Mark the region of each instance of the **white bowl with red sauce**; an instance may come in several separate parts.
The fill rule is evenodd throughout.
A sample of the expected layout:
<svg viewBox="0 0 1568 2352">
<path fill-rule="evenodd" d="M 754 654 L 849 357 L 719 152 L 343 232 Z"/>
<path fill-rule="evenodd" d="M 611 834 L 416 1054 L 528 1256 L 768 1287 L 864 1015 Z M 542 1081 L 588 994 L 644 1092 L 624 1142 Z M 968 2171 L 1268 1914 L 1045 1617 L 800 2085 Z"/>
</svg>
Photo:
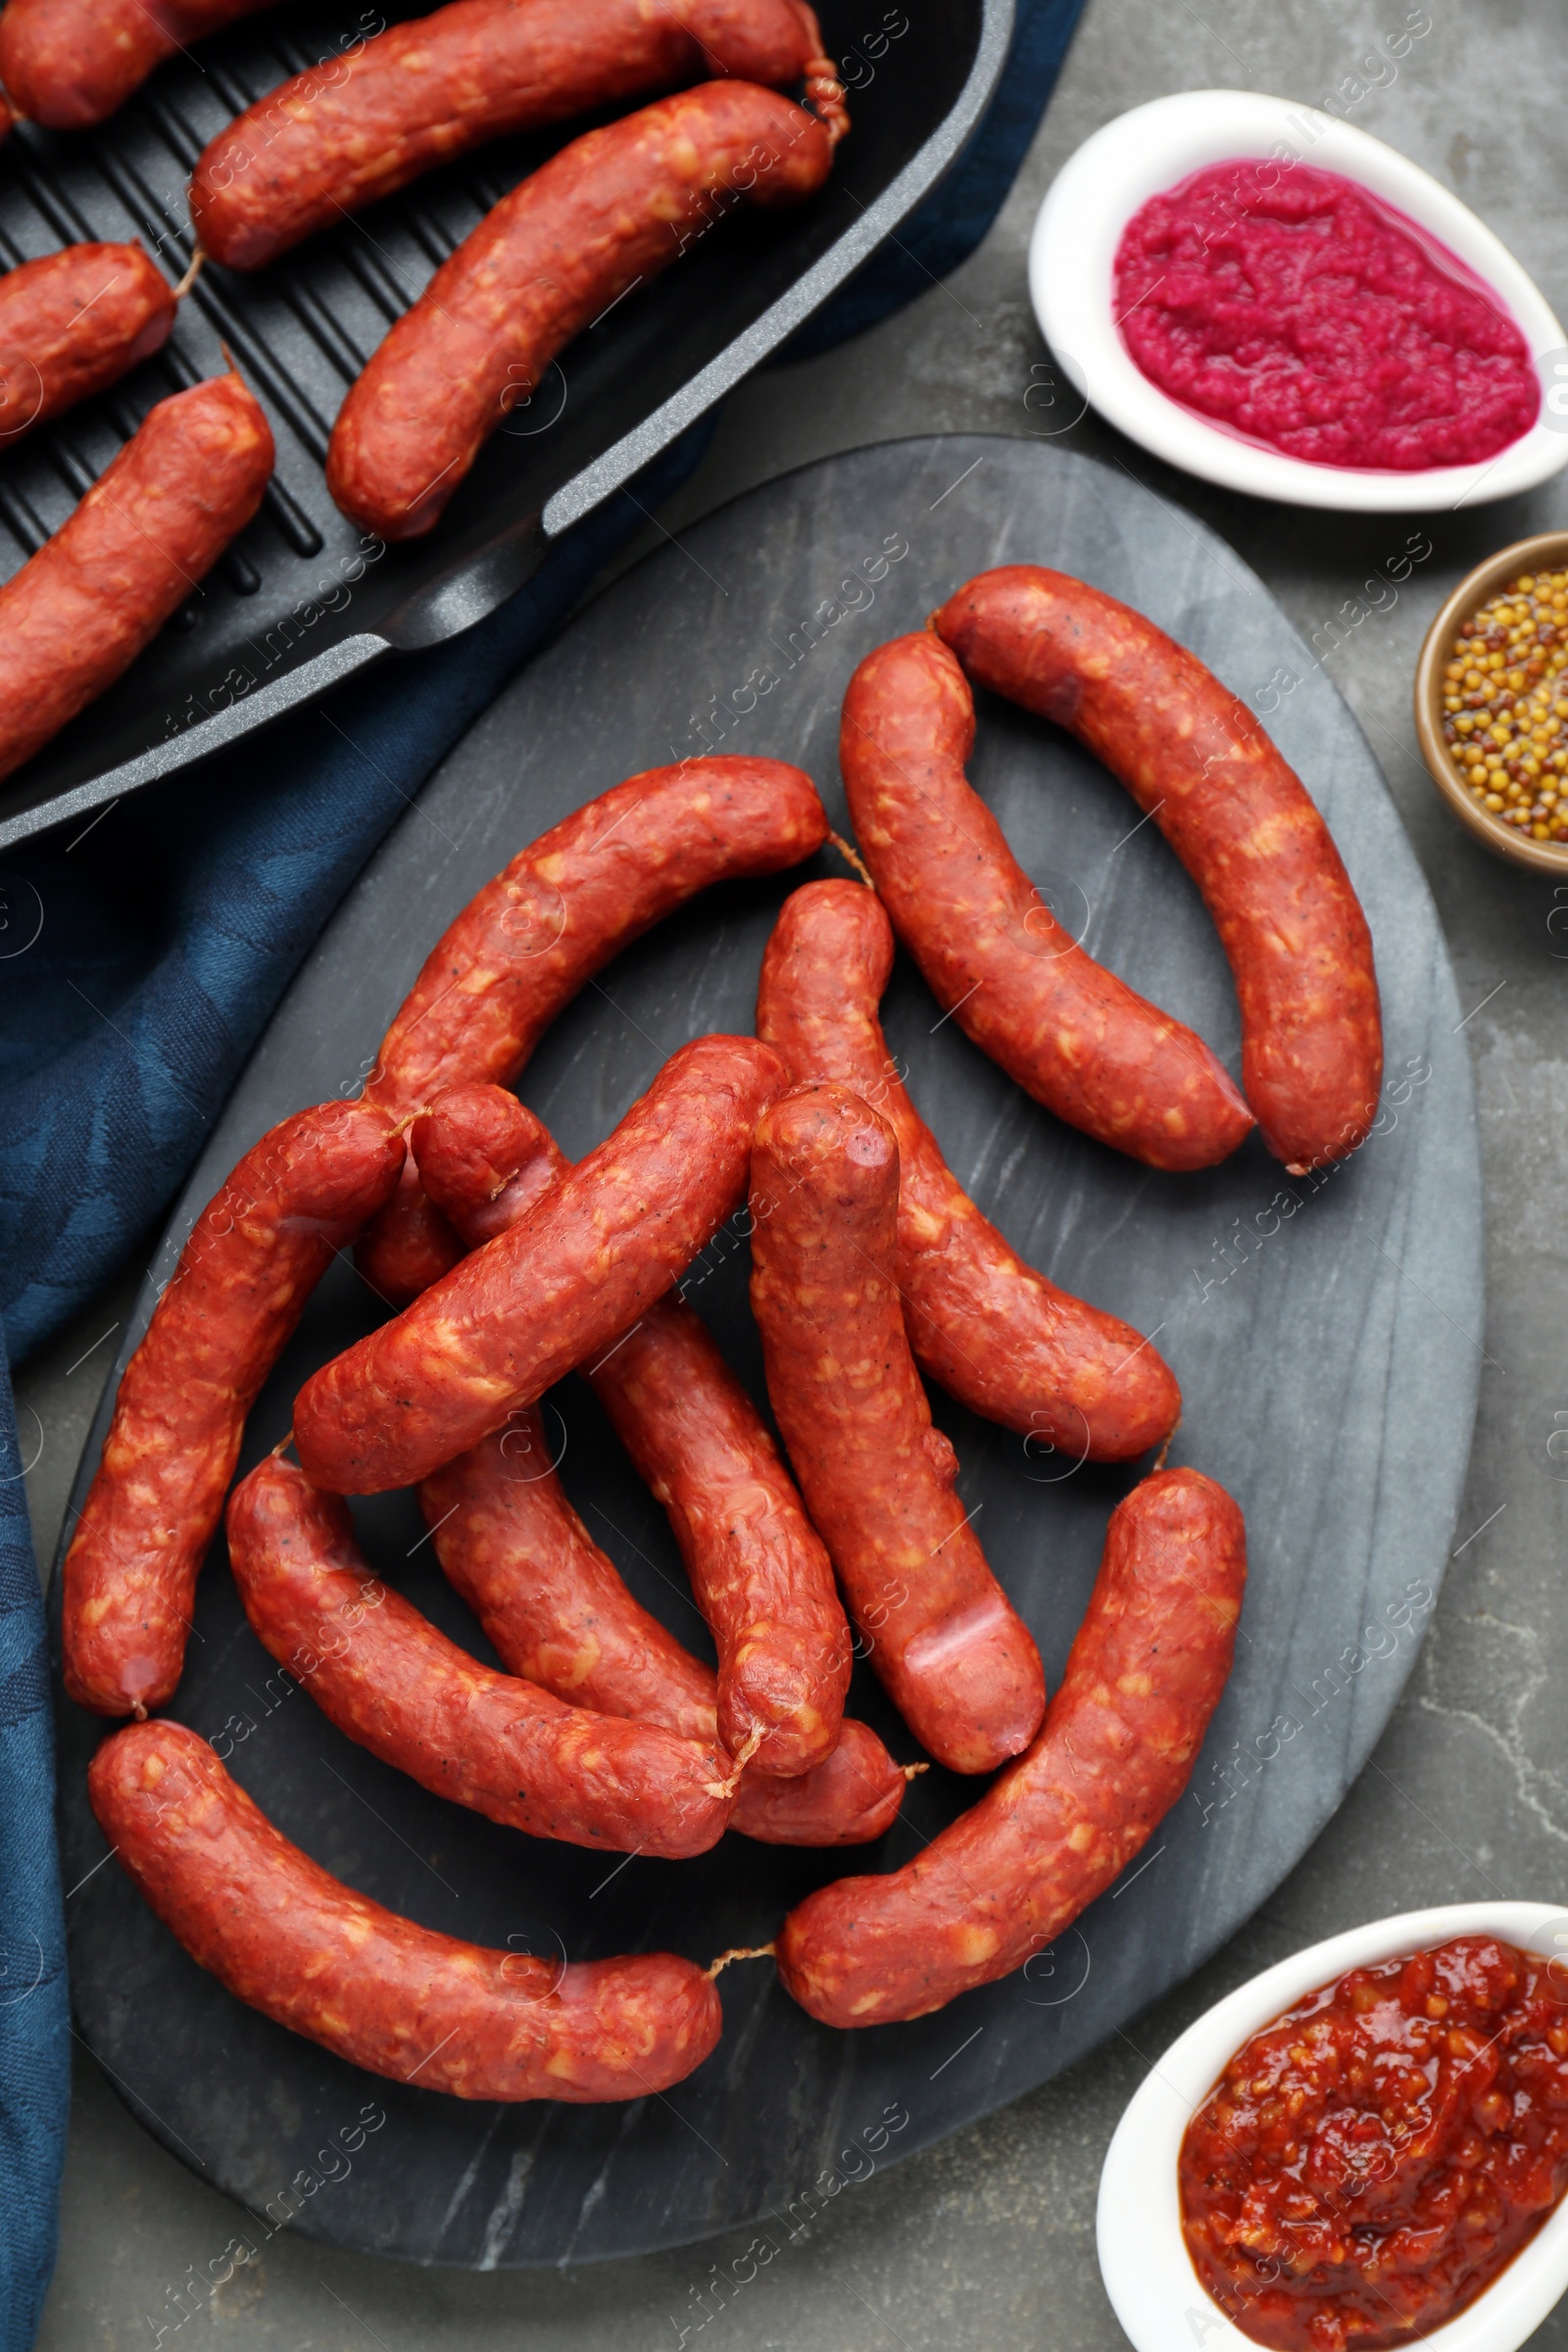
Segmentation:
<svg viewBox="0 0 1568 2352">
<path fill-rule="evenodd" d="M 1245 1984 L 1208 2010 L 1160 2056 L 1122 2115 L 1102 2167 L 1097 2213 L 1097 2252 L 1109 2300 L 1136 2352 L 1256 2352 L 1256 2339 L 1242 2330 L 1208 2294 L 1190 2253 L 1183 2229 L 1177 2165 L 1188 2127 L 1243 2045 L 1309 1995 L 1359 1968 L 1433 1949 L 1461 1936 L 1489 1936 L 1568 1968 L 1568 1905 L 1497 1901 L 1444 1906 L 1370 1923 L 1299 1951 Z M 1568 2198 L 1564 2198 L 1468 2308 L 1418 2334 L 1422 2352 L 1517 2352 L 1568 2289 Z"/>
<path fill-rule="evenodd" d="M 1354 512 L 1396 512 L 1491 502 L 1536 487 L 1568 464 L 1568 354 L 1562 329 L 1545 300 L 1501 241 L 1458 199 L 1415 164 L 1368 133 L 1307 106 L 1240 91 L 1202 90 L 1159 98 L 1119 117 L 1085 141 L 1059 172 L 1037 218 L 1028 258 L 1031 298 L 1046 340 L 1081 398 L 1157 458 L 1225 487 L 1294 505 Z M 1450 256 L 1518 328 L 1542 384 L 1537 421 L 1495 454 L 1474 463 L 1389 469 L 1301 459 L 1209 418 L 1162 390 L 1137 364 L 1118 327 L 1115 303 L 1117 257 L 1124 233 L 1145 205 L 1212 167 L 1279 159 L 1281 149 L 1311 169 L 1348 181 Z"/>
</svg>

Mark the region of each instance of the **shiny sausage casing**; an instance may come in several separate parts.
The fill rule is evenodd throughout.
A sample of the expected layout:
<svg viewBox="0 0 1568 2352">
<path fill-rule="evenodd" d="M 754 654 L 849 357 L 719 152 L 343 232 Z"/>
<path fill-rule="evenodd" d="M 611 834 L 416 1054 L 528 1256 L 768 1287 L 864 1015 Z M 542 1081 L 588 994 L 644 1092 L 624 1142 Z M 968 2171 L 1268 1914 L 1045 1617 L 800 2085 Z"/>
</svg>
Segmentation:
<svg viewBox="0 0 1568 2352">
<path fill-rule="evenodd" d="M 518 133 L 677 84 L 722 74 L 784 86 L 826 65 L 813 17 L 794 0 L 455 0 L 430 16 L 395 25 L 275 87 L 226 125 L 208 146 L 193 171 L 190 195 L 193 223 L 205 251 L 229 268 L 258 270 L 299 241 L 489 139 Z"/>
<path fill-rule="evenodd" d="M 383 1041 L 366 1093 L 403 1115 L 455 1082 L 509 1082 L 519 1073 L 555 1016 L 612 957 L 698 892 L 721 881 L 765 875 L 798 863 L 827 840 L 827 817 L 810 779 L 800 768 L 775 760 L 720 756 L 644 771 L 585 804 L 527 846 L 466 905 L 432 950 Z M 396 1197 L 363 1239 L 357 1260 L 375 1289 L 400 1305 L 438 1279 L 461 1257 L 464 1246 L 423 1196 L 412 1164 Z"/>
<path fill-rule="evenodd" d="M 273 442 L 265 415 L 236 373 L 228 373 L 159 402 L 54 536 L 0 590 L 0 777 L 16 770 L 129 665 L 257 511 L 273 466 Z"/>
<path fill-rule="evenodd" d="M 337 1881 L 275 1829 L 196 1733 L 161 1719 L 125 1728 L 100 1745 L 87 1772 L 89 1802 L 123 1870 L 184 1949 L 240 2000 L 370 2073 L 452 2095 L 495 2102 L 546 2098 L 576 2102 L 638 2098 L 679 2082 L 713 2050 L 723 2023 L 715 1986 L 695 1964 L 665 1952 L 568 1965 L 466 1943 L 405 1920 Z"/>
<path fill-rule="evenodd" d="M 887 914 L 875 893 L 848 879 L 808 883 L 787 899 L 764 955 L 758 1000 L 757 1033 L 779 1053 L 795 1084 L 826 1079 L 847 1086 L 886 1119 L 899 1144 L 898 1269 L 906 1333 L 917 1363 L 962 1403 L 1070 1459 L 1118 1460 L 1135 1456 L 1169 1436 L 1181 1413 L 1180 1388 L 1154 1348 L 1129 1325 L 1065 1294 L 1023 1261 L 963 1192 L 912 1102 L 888 1050 L 876 1010 L 892 968 L 894 946 Z"/>
<path fill-rule="evenodd" d="M 1138 612 L 1069 575 L 1022 564 L 981 574 L 955 595 L 932 621 L 973 680 L 1068 728 L 1118 777 L 1170 844 L 1203 896 L 1232 968 L 1242 1014 L 1244 1086 L 1267 1147 L 1297 1174 L 1344 1155 L 1363 1141 L 1378 1110 L 1383 1052 L 1379 996 L 1368 925 L 1332 837 L 1311 798 L 1251 712 L 1201 662 Z"/>
<path fill-rule="evenodd" d="M 1136 1488 L 1111 1516 L 1098 1583 L 1042 1733 L 1028 1753 L 1006 1768 L 984 1796 L 906 1866 L 886 1876 L 846 1878 L 809 1895 L 787 1919 L 776 1942 L 784 1985 L 815 2019 L 844 2029 L 922 2016 L 975 1986 L 1007 1975 L 1041 1952 L 1114 1880 L 1180 1796 L 1229 1672 L 1247 1574 L 1242 1512 L 1221 1487 L 1192 1469 L 1158 1471 Z"/>
<path fill-rule="evenodd" d="M 247 1412 L 335 1252 L 392 1190 L 406 1150 L 390 1115 L 373 1104 L 331 1102 L 294 1115 L 267 1134 L 242 1159 L 199 1218 L 122 1379 L 102 1456 L 63 1567 L 62 1637 L 66 1690 L 77 1703 L 106 1715 L 142 1714 L 168 1700 L 179 1680 L 198 1573 L 220 1517 Z"/>
<path fill-rule="evenodd" d="M 698 1316 L 678 1299 L 662 1298 L 579 1369 L 589 1381 L 640 1475 L 668 1514 L 699 1603 L 718 1648 L 717 1705 L 720 1737 L 729 1752 L 781 1779 L 824 1764 L 837 1742 L 852 1662 L 850 1636 L 826 1550 L 810 1523 L 760 1416 Z M 416 1126 L 415 1155 L 428 1187 L 467 1242 L 484 1240 L 503 1202 L 521 1215 L 541 1187 L 570 1168 L 538 1120 L 499 1089 L 447 1089 Z"/>
<path fill-rule="evenodd" d="M 23 264 L 0 276 L 0 447 L 110 385 L 167 342 L 178 309 L 173 290 L 139 243 L 81 243 Z"/>
<path fill-rule="evenodd" d="M 820 1084 L 796 1090 L 768 1110 L 757 1129 L 752 1173 L 753 1308 L 761 1336 L 769 1397 L 810 1515 L 823 1537 L 877 1673 L 908 1725 L 932 1755 L 955 1771 L 985 1772 L 1029 1744 L 1045 1708 L 1045 1683 L 1036 1644 L 997 1583 L 953 1488 L 958 1467 L 951 1443 L 935 1428 L 905 1332 L 896 1276 L 898 1148 L 891 1128 L 846 1088 Z"/>
<path fill-rule="evenodd" d="M 861 662 L 845 696 L 840 742 L 841 764 L 858 844 L 896 929 L 941 1003 L 970 1037 L 1034 1097 L 1070 1124 L 1149 1164 L 1171 1170 L 1208 1166 L 1230 1154 L 1254 1122 L 1241 1094 L 1200 1037 L 1143 999 L 1085 953 L 1054 917 L 1017 862 L 995 816 L 969 785 L 963 770 L 974 740 L 974 701 L 959 662 L 939 638 L 928 631 L 888 642 Z"/>
<path fill-rule="evenodd" d="M 330 442 L 325 476 L 335 503 L 359 526 L 394 543 L 430 531 L 484 444 L 514 407 L 536 393 L 554 357 L 632 287 L 663 270 L 739 200 L 769 207 L 801 202 L 823 183 L 831 166 L 833 135 L 818 118 L 778 93 L 752 83 L 720 79 L 662 100 L 572 141 L 502 200 L 441 267 L 420 298 L 396 321 L 344 400 Z"/>
<path fill-rule="evenodd" d="M 225 1523 L 235 1583 L 252 1628 L 271 1655 L 305 1685 L 328 1719 L 356 1741 L 437 1794 L 531 1836 L 678 1859 L 705 1851 L 721 1837 L 732 1808 L 729 1763 L 713 1744 L 564 1703 L 533 1684 L 480 1664 L 365 1568 L 343 1500 L 315 1491 L 296 1467 L 273 1456 L 250 1473 L 230 1497 Z"/>
<path fill-rule="evenodd" d="M 476 1617 L 505 1666 L 578 1706 L 661 1725 L 685 1739 L 710 1741 L 717 1739 L 717 1688 L 713 1670 L 690 1654 L 635 1598 L 568 1503 L 556 1477 L 537 1406 L 514 1413 L 508 1425 L 424 1482 L 418 1495 L 443 1571 Z M 906 1777 L 868 1727 L 846 1717 L 832 1755 L 812 1770 L 790 1779 L 772 1779 L 748 1766 L 741 1779 L 729 1827 L 761 1842 L 821 1846 L 867 1842 L 883 1835 L 900 1812 Z"/>
<path fill-rule="evenodd" d="M 0 19 L 0 80 L 17 114 L 55 129 L 82 129 L 108 119 L 164 60 L 197 40 L 271 4 L 271 0 L 9 0 Z"/>
<path fill-rule="evenodd" d="M 393 1321 L 355 1345 L 312 1377 L 295 1402 L 294 1433 L 301 1461 L 314 1484 L 340 1492 L 369 1493 L 416 1483 L 470 1446 L 616 1336 L 672 1284 L 743 1198 L 750 1135 L 783 1077 L 776 1055 L 754 1039 L 709 1036 L 678 1049 L 611 1136 L 536 1204 L 521 1223 L 472 1254 Z"/>
</svg>

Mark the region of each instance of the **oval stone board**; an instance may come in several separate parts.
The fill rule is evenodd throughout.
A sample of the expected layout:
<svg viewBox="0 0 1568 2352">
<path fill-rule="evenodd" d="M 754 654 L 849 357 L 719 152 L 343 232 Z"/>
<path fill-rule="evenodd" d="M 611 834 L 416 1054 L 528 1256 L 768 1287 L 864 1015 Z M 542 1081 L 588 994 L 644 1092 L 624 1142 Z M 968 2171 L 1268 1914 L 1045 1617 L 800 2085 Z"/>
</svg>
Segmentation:
<svg viewBox="0 0 1568 2352">
<path fill-rule="evenodd" d="M 1326 1824 L 1366 1757 L 1407 1676 L 1446 1562 L 1472 1432 L 1483 1318 L 1481 1198 L 1470 1073 L 1447 956 L 1423 880 L 1357 724 L 1256 578 L 1203 526 L 1097 463 L 1019 440 L 963 436 L 891 443 L 824 462 L 745 496 L 614 582 L 503 695 L 436 774 L 329 925 L 250 1061 L 165 1240 L 154 1280 L 236 1156 L 281 1115 L 358 1085 L 393 1010 L 446 921 L 520 845 L 621 776 L 706 749 L 783 756 L 808 767 L 847 831 L 836 755 L 839 702 L 855 664 L 986 565 L 1035 560 L 1080 575 L 1150 613 L 1255 707 L 1326 813 L 1370 918 L 1386 1010 L 1388 1081 L 1377 1130 L 1348 1165 L 1293 1181 L 1254 1139 L 1223 1167 L 1185 1178 L 1148 1171 L 1058 1124 L 967 1042 L 902 956 L 884 1009 L 891 1045 L 959 1178 L 1032 1263 L 1150 1334 L 1181 1377 L 1187 1406 L 1171 1458 L 1218 1477 L 1245 1507 L 1251 1572 L 1234 1674 L 1185 1796 L 1121 1882 L 1028 1969 L 918 2022 L 843 2035 L 801 2013 L 763 1960 L 726 1971 L 719 2050 L 672 2093 L 618 2107 L 473 2105 L 366 2076 L 238 2004 L 184 1955 L 114 1865 L 86 1879 L 68 1906 L 80 2029 L 146 2128 L 270 2228 L 425 2263 L 484 2267 L 581 2262 L 663 2248 L 792 2208 L 854 2142 L 908 2154 L 1053 2076 L 1195 1968 L 1252 1912 Z M 487 1944 L 581 1957 L 666 1947 L 700 1958 L 768 1939 L 793 1901 L 843 1871 L 897 1868 L 979 1792 L 938 1769 L 912 1783 L 902 1820 L 877 1847 L 825 1854 L 760 1847 L 733 1835 L 697 1862 L 624 1859 L 526 1839 L 431 1796 L 338 1735 L 249 1634 L 220 1542 L 205 1573 L 176 1715 L 206 1736 L 280 1829 L 349 1884 L 432 1928 Z M 1030 871 L 1088 949 L 1238 1064 L 1238 1009 L 1223 956 L 1196 891 L 1122 789 L 1058 730 L 986 701 L 972 774 Z M 750 1029 L 759 960 L 778 904 L 801 879 L 846 868 L 832 850 L 790 877 L 710 893 L 617 959 L 552 1027 L 518 1088 L 573 1155 L 602 1138 L 675 1047 L 702 1031 Z M 935 1396 L 986 1551 L 1037 1637 L 1054 1687 L 1091 1591 L 1109 1510 L 1138 1472 L 1094 1470 L 971 1417 Z M 695 1647 L 706 1643 L 664 1521 L 576 1380 L 552 1394 L 550 1423 L 570 1496 L 643 1600 Z M 385 1311 L 342 1258 L 253 1413 L 246 1467 L 279 1440 L 302 1378 Z M 410 1495 L 355 1505 L 368 1558 L 448 1633 L 491 1655 L 440 1575 Z M 763 1396 L 741 1241 L 727 1233 L 703 1257 L 689 1295 L 759 1399 Z M 62 1702 L 66 1886 L 75 1887 L 107 1852 L 84 1799 L 85 1763 L 104 1727 Z M 853 1703 L 908 1759 L 915 1748 L 861 1667 Z"/>
</svg>

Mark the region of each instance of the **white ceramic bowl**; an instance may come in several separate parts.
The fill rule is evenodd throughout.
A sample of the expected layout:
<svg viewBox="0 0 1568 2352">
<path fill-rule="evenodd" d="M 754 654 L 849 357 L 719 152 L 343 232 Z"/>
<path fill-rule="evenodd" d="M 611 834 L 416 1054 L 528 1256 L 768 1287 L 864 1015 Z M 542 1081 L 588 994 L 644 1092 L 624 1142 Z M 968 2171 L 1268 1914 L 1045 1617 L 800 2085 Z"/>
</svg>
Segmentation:
<svg viewBox="0 0 1568 2352">
<path fill-rule="evenodd" d="M 1121 430 L 1161 459 L 1221 485 L 1290 504 L 1356 512 L 1401 512 L 1486 503 L 1537 486 L 1568 464 L 1568 348 L 1551 308 L 1502 243 L 1469 209 L 1421 169 L 1374 136 L 1307 106 L 1237 90 L 1205 90 L 1172 95 L 1125 113 L 1089 138 L 1059 172 L 1037 218 L 1028 258 L 1031 299 L 1050 348 L 1080 394 Z M 1353 179 L 1430 232 L 1491 288 L 1519 326 L 1543 375 L 1543 409 L 1533 428 L 1495 457 L 1479 465 L 1404 471 L 1348 469 L 1297 460 L 1230 434 L 1168 398 L 1139 370 L 1114 324 L 1113 265 L 1124 226 L 1145 202 L 1209 164 L 1268 157 L 1283 147 L 1307 164 Z"/>
<path fill-rule="evenodd" d="M 1130 2103 L 1112 2139 L 1102 2174 L 1097 2216 L 1098 2254 L 1104 2282 L 1118 2320 L 1138 2352 L 1258 2352 L 1256 2347 L 1209 2298 L 1192 2264 L 1180 2227 L 1177 2159 L 1187 2125 L 1239 2047 L 1287 2009 L 1348 1970 L 1441 1944 L 1458 1936 L 1486 1934 L 1568 1965 L 1568 1911 L 1558 1904 L 1493 1902 L 1441 1907 L 1371 1923 L 1297 1953 L 1246 1984 L 1206 2012 L 1163 2054 Z M 1568 2202 L 1565 2198 L 1534 2237 L 1467 2311 L 1421 2336 L 1422 2352 L 1517 2352 L 1568 2288 Z"/>
</svg>

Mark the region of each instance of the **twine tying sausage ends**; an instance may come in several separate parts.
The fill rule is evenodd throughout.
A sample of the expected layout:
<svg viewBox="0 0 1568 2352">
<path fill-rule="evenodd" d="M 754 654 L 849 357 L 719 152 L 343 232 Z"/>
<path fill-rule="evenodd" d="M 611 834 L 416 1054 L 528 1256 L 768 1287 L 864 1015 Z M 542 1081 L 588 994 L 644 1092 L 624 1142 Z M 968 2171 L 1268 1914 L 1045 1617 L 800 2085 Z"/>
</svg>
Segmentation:
<svg viewBox="0 0 1568 2352">
<path fill-rule="evenodd" d="M 772 1941 L 758 1947 L 734 1947 L 719 1955 L 705 1973 L 709 1981 L 712 1981 L 732 1962 L 749 1959 L 775 1956 L 775 1945 Z"/>
</svg>

